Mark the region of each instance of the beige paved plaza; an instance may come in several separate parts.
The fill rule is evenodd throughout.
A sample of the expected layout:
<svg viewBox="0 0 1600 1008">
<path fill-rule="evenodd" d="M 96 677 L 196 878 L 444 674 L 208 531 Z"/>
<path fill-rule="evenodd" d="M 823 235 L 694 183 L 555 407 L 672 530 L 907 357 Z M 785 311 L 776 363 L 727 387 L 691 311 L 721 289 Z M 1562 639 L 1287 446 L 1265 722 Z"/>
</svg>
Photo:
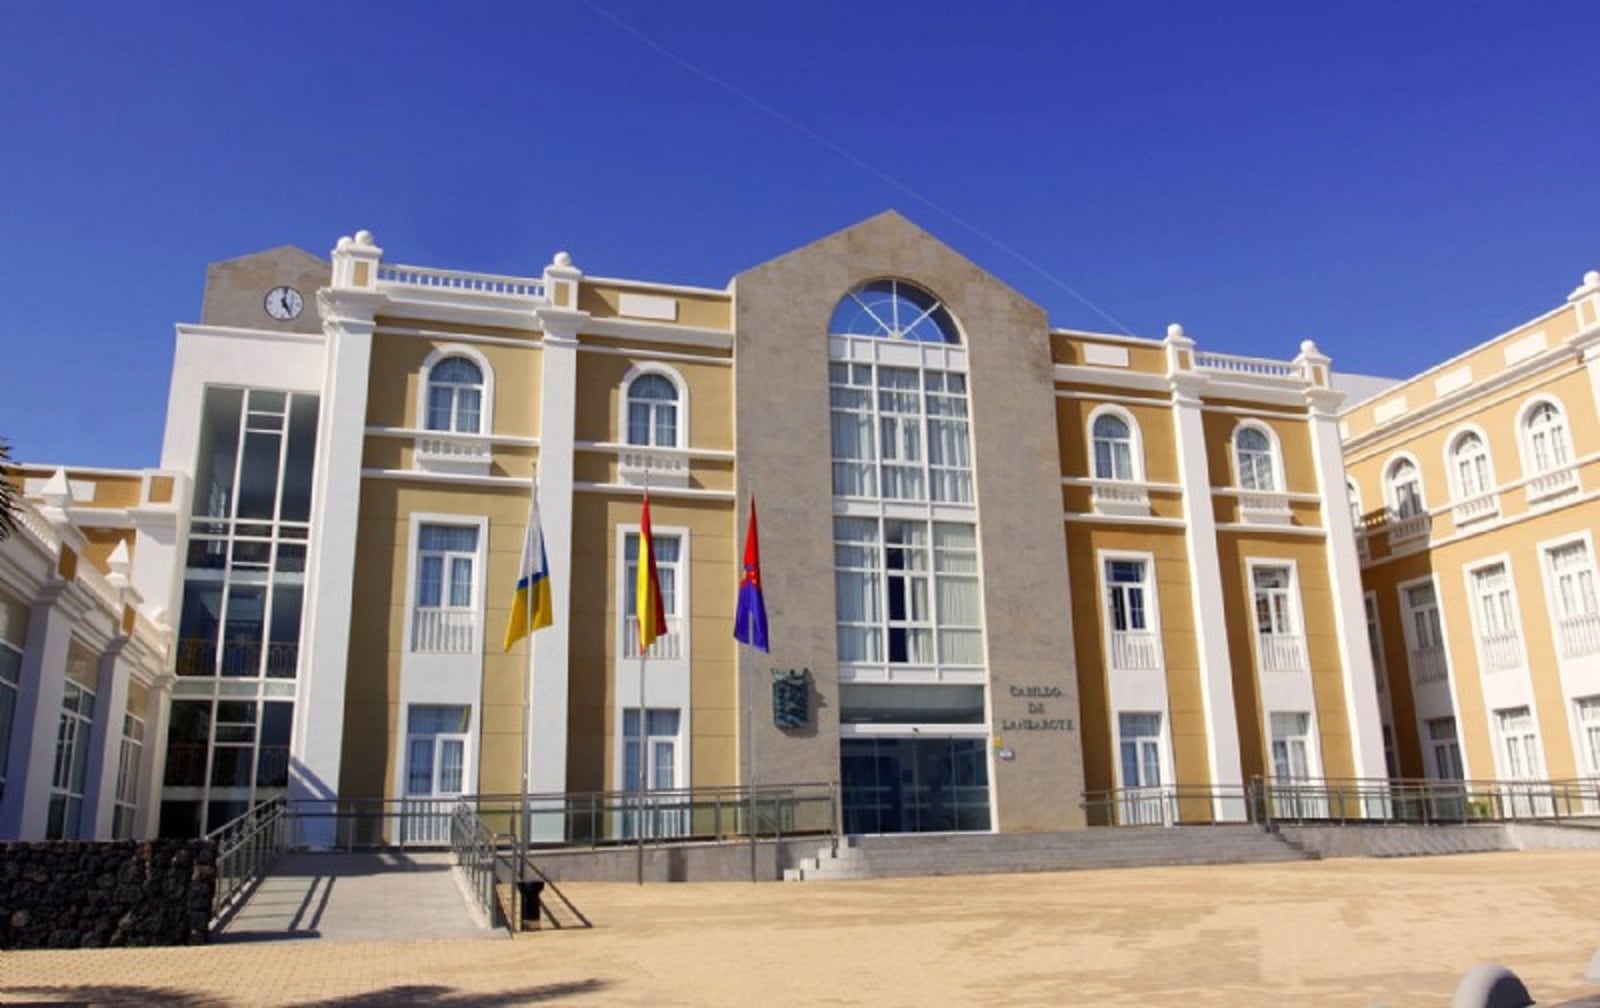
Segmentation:
<svg viewBox="0 0 1600 1008">
<path fill-rule="evenodd" d="M 514 941 L 270 942 L 183 949 L 0 953 L 0 1000 L 193 1005 L 801 1005 L 1223 1005 L 1445 1005 L 1461 972 L 1482 959 L 1498 959 L 1515 969 L 1544 1004 L 1596 993 L 1581 977 L 1600 940 L 1599 853 L 1488 854 L 1422 860 L 1345 860 L 1252 866 L 1154 869 L 829 884 L 569 885 L 568 892 L 600 925 L 592 931 L 546 932 Z"/>
</svg>

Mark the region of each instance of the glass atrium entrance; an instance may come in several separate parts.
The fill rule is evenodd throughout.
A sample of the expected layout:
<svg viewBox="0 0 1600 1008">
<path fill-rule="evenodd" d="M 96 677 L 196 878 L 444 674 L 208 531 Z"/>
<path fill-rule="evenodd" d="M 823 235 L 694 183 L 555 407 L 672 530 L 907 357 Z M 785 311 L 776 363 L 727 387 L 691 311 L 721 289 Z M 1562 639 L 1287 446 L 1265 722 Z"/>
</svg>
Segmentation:
<svg viewBox="0 0 1600 1008">
<path fill-rule="evenodd" d="M 990 827 L 986 740 L 979 738 L 847 738 L 841 740 L 841 770 L 844 832 L 852 834 L 920 832 L 988 831 Z"/>
</svg>

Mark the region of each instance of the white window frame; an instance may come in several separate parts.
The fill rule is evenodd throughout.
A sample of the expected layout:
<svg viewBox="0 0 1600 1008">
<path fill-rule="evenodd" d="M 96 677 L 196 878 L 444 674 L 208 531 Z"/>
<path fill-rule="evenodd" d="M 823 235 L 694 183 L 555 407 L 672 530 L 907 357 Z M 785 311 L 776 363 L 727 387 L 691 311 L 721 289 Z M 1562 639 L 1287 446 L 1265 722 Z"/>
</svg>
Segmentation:
<svg viewBox="0 0 1600 1008">
<path fill-rule="evenodd" d="M 1364 624 L 1366 628 L 1368 647 L 1375 675 L 1375 684 L 1377 691 L 1381 693 L 1387 691 L 1387 676 L 1381 615 L 1377 592 L 1373 590 L 1367 590 L 1363 595 Z"/>
<path fill-rule="evenodd" d="M 144 753 L 147 731 L 146 719 L 125 711 L 118 749 L 118 764 L 113 803 L 112 839 L 131 839 L 138 811 L 141 773 L 145 766 Z"/>
<path fill-rule="evenodd" d="M 0 640 L 0 649 L 15 655 L 15 678 L 0 676 L 0 693 L 8 694 L 10 699 L 9 710 L 9 720 L 0 724 L 0 798 L 3 798 L 6 784 L 12 773 L 9 766 L 10 744 L 15 734 L 16 726 L 15 721 L 21 693 L 20 688 L 22 673 L 22 649 L 5 640 Z M 0 606 L 5 604 L 4 598 L 0 598 Z"/>
<path fill-rule="evenodd" d="M 1352 527 L 1358 536 L 1362 533 L 1364 526 L 1364 514 L 1360 489 L 1358 484 L 1354 478 L 1347 476 L 1346 483 L 1347 501 L 1352 521 Z"/>
<path fill-rule="evenodd" d="M 1428 514 L 1427 496 L 1420 461 L 1411 452 L 1402 452 L 1390 458 L 1383 468 L 1383 486 L 1385 503 L 1394 518 L 1402 520 Z M 1398 491 L 1401 485 L 1395 478 L 1395 472 L 1403 464 L 1410 464 L 1414 473 L 1414 510 Z"/>
<path fill-rule="evenodd" d="M 1545 779 L 1542 733 L 1531 701 L 1514 706 L 1497 708 L 1489 711 L 1493 735 L 1495 760 L 1501 779 L 1511 781 L 1536 781 Z M 1520 711 L 1527 717 L 1527 726 L 1514 735 L 1506 734 L 1507 715 L 1514 715 Z M 1514 772 L 1514 764 L 1525 761 L 1528 765 L 1520 773 Z"/>
<path fill-rule="evenodd" d="M 1284 470 L 1284 462 L 1280 440 L 1275 430 L 1267 423 L 1252 418 L 1237 423 L 1228 439 L 1236 487 L 1248 493 L 1263 494 L 1286 494 L 1288 490 Z M 1239 438 L 1246 430 L 1260 432 L 1267 440 L 1268 470 L 1272 483 L 1270 487 L 1251 486 L 1246 483 L 1239 444 Z"/>
<path fill-rule="evenodd" d="M 1429 779 L 1444 781 L 1467 779 L 1463 751 L 1461 745 L 1459 719 L 1453 715 L 1443 715 L 1436 717 L 1422 719 L 1423 742 L 1426 747 L 1424 773 Z M 1447 740 L 1435 737 L 1432 726 L 1445 720 L 1451 723 L 1451 737 Z M 1445 775 L 1439 759 L 1442 750 L 1451 756 L 1458 776 Z"/>
<path fill-rule="evenodd" d="M 474 718 L 476 714 L 473 704 L 412 701 L 405 704 L 401 711 L 400 734 L 403 740 L 400 791 L 402 797 L 409 801 L 441 800 L 455 798 L 475 790 L 473 755 Z M 467 711 L 467 725 L 465 731 L 455 732 L 413 733 L 409 724 L 411 711 L 416 708 L 438 708 L 459 709 Z M 429 788 L 426 793 L 411 791 L 412 764 L 412 743 L 420 740 L 431 740 L 433 746 Z M 461 746 L 460 790 L 440 789 L 439 785 L 443 762 L 440 758 L 443 743 L 455 743 Z"/>
<path fill-rule="evenodd" d="M 437 436 L 459 435 L 464 436 L 489 435 L 494 429 L 493 418 L 495 395 L 495 382 L 494 371 L 487 357 L 480 351 L 464 344 L 446 344 L 433 349 L 424 360 L 419 372 L 419 386 L 416 399 L 416 426 L 418 430 Z M 473 431 L 458 430 L 454 429 L 457 414 L 453 403 L 450 429 L 434 429 L 429 427 L 432 371 L 438 364 L 455 357 L 467 358 L 479 368 L 482 379 L 478 429 Z"/>
<path fill-rule="evenodd" d="M 619 385 L 617 420 L 617 443 L 635 449 L 656 449 L 661 450 L 684 449 L 691 443 L 689 433 L 689 387 L 682 374 L 670 366 L 656 362 L 640 362 L 630 367 Z M 653 439 L 657 427 L 653 413 L 650 426 L 652 440 L 647 443 L 637 444 L 631 441 L 629 418 L 632 388 L 635 382 L 648 376 L 657 376 L 666 379 L 675 389 L 676 397 L 674 401 L 675 419 L 674 441 L 669 444 L 657 444 Z"/>
<path fill-rule="evenodd" d="M 1455 505 L 1456 520 L 1458 524 L 1495 516 L 1499 513 L 1497 499 L 1498 487 L 1489 436 L 1478 424 L 1466 424 L 1456 429 L 1446 441 L 1444 460 L 1448 482 Z M 1476 438 L 1478 453 L 1466 457 L 1462 456 L 1462 444 L 1470 438 Z M 1469 479 L 1464 477 L 1464 471 L 1474 473 Z"/>
<path fill-rule="evenodd" d="M 1532 478 L 1568 469 L 1575 464 L 1569 412 L 1559 398 L 1549 394 L 1542 394 L 1531 398 L 1523 404 L 1517 415 L 1517 433 L 1524 476 Z M 1559 417 L 1557 424 L 1551 425 L 1559 435 L 1559 442 L 1553 440 L 1547 448 L 1560 458 L 1548 460 L 1547 464 L 1540 465 L 1539 455 L 1541 450 L 1534 440 L 1533 415 L 1542 406 L 1551 407 Z"/>
<path fill-rule="evenodd" d="M 1600 571 L 1597 567 L 1592 534 L 1588 530 L 1539 542 L 1536 547 L 1543 579 L 1547 613 L 1553 641 L 1559 660 L 1573 660 L 1600 652 Z M 1565 595 L 1553 562 L 1556 551 L 1573 547 L 1582 547 L 1587 563 L 1587 570 L 1570 572 L 1576 576 L 1580 595 L 1586 595 L 1592 603 L 1586 612 L 1566 612 Z M 1569 621 L 1580 624 L 1575 630 L 1575 636 L 1579 638 L 1579 647 L 1569 649 L 1565 624 Z"/>
<path fill-rule="evenodd" d="M 675 582 L 669 606 L 664 591 L 663 596 L 668 633 L 660 634 L 645 656 L 651 661 L 660 659 L 686 662 L 690 653 L 689 629 L 691 625 L 690 596 L 691 544 L 690 530 L 684 526 L 653 524 L 652 535 L 654 540 L 675 539 L 679 542 L 678 560 L 673 563 Z M 629 572 L 626 547 L 629 539 L 639 537 L 640 524 L 617 524 L 615 550 L 617 581 L 616 608 L 617 655 L 632 668 L 637 659 L 637 627 L 628 610 L 635 600 L 636 584 Z M 655 708 L 665 706 L 654 693 L 647 691 L 647 697 Z"/>
<path fill-rule="evenodd" d="M 1288 558 L 1252 557 L 1247 559 L 1246 570 L 1251 618 L 1256 644 L 1258 671 L 1309 671 L 1309 666 L 1302 594 L 1296 561 Z M 1274 621 L 1281 616 L 1286 616 L 1290 624 L 1287 632 L 1281 632 L 1274 628 L 1264 631 L 1260 619 L 1256 581 L 1257 570 L 1280 569 L 1287 571 L 1288 586 L 1281 590 L 1285 593 L 1285 606 L 1281 611 L 1274 607 Z"/>
<path fill-rule="evenodd" d="M 405 621 L 405 651 L 415 654 L 483 654 L 485 631 L 484 623 L 489 525 L 487 516 L 476 515 L 412 512 L 409 527 Z M 421 530 L 424 525 L 471 527 L 477 530 L 473 575 L 473 601 L 469 607 L 445 606 L 436 607 L 440 612 L 471 613 L 471 630 L 461 630 L 466 639 L 458 642 L 452 635 L 449 648 L 418 648 L 419 583 L 421 550 Z M 441 592 L 448 592 L 449 582 L 447 570 Z"/>
<path fill-rule="evenodd" d="M 1503 553 L 1479 559 L 1462 567 L 1473 630 L 1480 675 L 1527 667 L 1526 640 L 1521 619 L 1514 566 L 1510 554 Z M 1491 627 L 1486 619 L 1486 595 L 1480 591 L 1480 578 L 1496 567 L 1502 567 L 1505 582 L 1503 603 L 1497 603 L 1493 608 L 1505 610 L 1496 618 L 1505 621 L 1505 626 L 1497 629 Z M 1515 655 L 1508 654 L 1506 637 L 1514 641 Z M 1495 648 L 1494 655 L 1490 654 L 1489 648 Z"/>
<path fill-rule="evenodd" d="M 1088 465 L 1090 477 L 1096 480 L 1123 482 L 1144 482 L 1146 478 L 1141 426 L 1131 412 L 1122 406 L 1110 404 L 1102 404 L 1091 411 L 1087 419 L 1086 434 L 1088 445 Z M 1099 420 L 1108 416 L 1120 420 L 1128 428 L 1129 476 L 1102 475 L 1098 470 L 1097 436 L 1094 429 Z"/>
<path fill-rule="evenodd" d="M 1396 584 L 1397 603 L 1402 614 L 1402 628 L 1406 649 L 1408 675 L 1412 683 L 1448 681 L 1451 664 L 1448 649 L 1448 637 L 1437 578 L 1432 575 L 1422 577 Z M 1412 603 L 1410 591 L 1423 586 L 1429 587 L 1433 595 L 1432 611 L 1435 617 L 1431 625 L 1437 632 L 1439 639 L 1436 645 L 1441 667 L 1437 675 L 1430 673 L 1424 677 L 1418 668 L 1417 655 L 1424 649 L 1416 630 L 1416 615 L 1419 611 Z"/>
<path fill-rule="evenodd" d="M 1159 669 L 1164 668 L 1164 652 L 1160 621 L 1154 554 L 1147 552 L 1101 550 L 1096 553 L 1100 590 L 1099 594 L 1102 624 L 1106 646 L 1106 664 L 1110 670 Z M 1115 611 L 1110 598 L 1120 585 L 1132 587 L 1132 583 L 1111 581 L 1110 566 L 1114 563 L 1138 563 L 1142 566 L 1141 580 L 1136 584 L 1141 593 L 1145 627 L 1119 631 L 1115 626 Z M 1129 640 L 1126 646 L 1119 642 L 1118 634 L 1141 632 L 1147 636 L 1147 641 Z"/>
<path fill-rule="evenodd" d="M 1577 764 L 1581 767 L 1584 775 L 1590 777 L 1600 777 L 1600 694 L 1575 697 L 1571 700 L 1578 752 Z"/>
<path fill-rule="evenodd" d="M 88 767 L 92 757 L 90 748 L 94 740 L 94 724 L 97 708 L 101 701 L 97 691 L 69 678 L 64 685 L 63 700 L 57 712 L 57 732 L 49 751 L 52 762 L 49 802 L 52 811 L 59 801 L 62 808 L 60 836 L 46 835 L 47 840 L 80 840 L 87 818 L 86 795 L 89 790 Z M 68 692 L 75 690 L 79 693 L 77 705 L 68 709 Z M 83 700 L 86 696 L 89 708 L 85 713 Z"/>
</svg>

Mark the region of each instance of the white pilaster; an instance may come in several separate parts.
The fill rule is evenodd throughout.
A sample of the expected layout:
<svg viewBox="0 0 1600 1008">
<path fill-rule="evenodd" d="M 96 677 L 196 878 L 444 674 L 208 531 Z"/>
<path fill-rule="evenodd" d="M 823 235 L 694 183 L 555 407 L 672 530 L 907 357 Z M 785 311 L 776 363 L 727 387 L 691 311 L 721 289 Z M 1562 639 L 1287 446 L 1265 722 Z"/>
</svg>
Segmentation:
<svg viewBox="0 0 1600 1008">
<path fill-rule="evenodd" d="M 1213 787 L 1243 787 L 1242 773 L 1220 562 L 1200 399 L 1205 379 L 1193 373 L 1194 341 L 1186 337 L 1179 325 L 1169 327 L 1166 343 L 1185 522 L 1185 540 L 1191 574 L 1190 587 L 1192 598 L 1202 701 L 1207 727 L 1206 743 Z M 1245 801 L 1216 798 L 1213 803 L 1213 815 L 1220 821 L 1246 818 Z"/>
<path fill-rule="evenodd" d="M 1303 343 L 1297 362 L 1315 385 L 1306 391 L 1314 466 L 1321 500 L 1327 562 L 1339 659 L 1346 702 L 1351 753 L 1356 777 L 1379 778 L 1386 777 L 1382 738 L 1382 719 L 1377 695 L 1375 673 L 1367 640 L 1360 567 L 1350 509 L 1336 410 L 1345 396 L 1326 386 L 1330 361 L 1308 340 Z"/>
<path fill-rule="evenodd" d="M 30 615 L 21 668 L 21 683 L 14 715 L 8 766 L 10 770 L 4 796 L 0 801 L 0 838 L 41 841 L 45 834 L 59 720 L 63 701 L 66 668 L 74 616 L 57 604 L 64 599 L 66 581 L 53 582 L 38 596 Z"/>
<path fill-rule="evenodd" d="M 106 840 L 111 838 L 123 732 L 123 717 L 126 710 L 131 669 L 123 653 L 128 640 L 126 636 L 118 636 L 101 656 L 97 673 L 96 700 L 90 736 L 84 800 L 84 813 L 80 831 L 80 839 Z"/>
<path fill-rule="evenodd" d="M 574 495 L 573 488 L 577 354 L 577 334 L 588 314 L 575 310 L 581 273 L 563 252 L 544 271 L 546 293 L 554 307 L 537 311 L 543 338 L 539 407 L 539 452 L 540 514 L 549 560 L 554 618 L 552 625 L 532 635 L 533 665 L 531 679 L 528 782 L 533 793 L 568 791 L 566 762 L 569 684 Z M 546 823 L 553 830 L 562 824 L 553 817 L 539 816 L 534 819 L 535 841 Z"/>
<path fill-rule="evenodd" d="M 138 839 L 154 837 L 159 832 L 161 792 L 166 756 L 166 740 L 170 717 L 172 676 L 165 676 L 150 686 L 144 711 L 133 713 L 145 719 L 143 757 L 137 789 L 137 805 L 132 837 Z"/>
<path fill-rule="evenodd" d="M 353 239 L 342 237 L 333 253 L 335 285 L 319 292 L 327 359 L 322 381 L 306 583 L 308 591 L 301 637 L 300 688 L 292 735 L 289 798 L 302 801 L 327 801 L 337 798 L 344 722 L 345 692 L 355 571 L 368 381 L 375 316 L 384 299 L 374 288 L 380 252 L 367 232 L 361 232 Z M 332 840 L 333 819 L 309 821 L 324 823 L 329 835 L 305 837 L 312 847 Z"/>
</svg>

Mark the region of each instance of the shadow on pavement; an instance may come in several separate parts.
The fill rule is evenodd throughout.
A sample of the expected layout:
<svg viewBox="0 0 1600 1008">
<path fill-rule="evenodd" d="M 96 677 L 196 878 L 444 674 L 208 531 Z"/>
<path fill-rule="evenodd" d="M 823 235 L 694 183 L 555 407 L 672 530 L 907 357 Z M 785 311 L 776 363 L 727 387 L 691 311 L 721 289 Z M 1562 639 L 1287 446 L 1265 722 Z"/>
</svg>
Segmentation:
<svg viewBox="0 0 1600 1008">
<path fill-rule="evenodd" d="M 604 980 L 592 979 L 535 986 L 499 992 L 469 992 L 438 985 L 401 985 L 329 999 L 296 1003 L 292 1008 L 379 1008 L 383 1006 L 413 1005 L 425 1008 L 507 1008 L 511 1006 L 544 1003 L 600 991 L 609 986 Z M 235 1002 L 200 993 L 167 988 L 126 985 L 89 985 L 81 986 L 37 986 L 0 988 L 7 1008 L 64 1008 L 108 1008 L 112 1006 L 137 1006 L 153 1008 L 228 1008 Z M 49 997 L 42 1001 L 14 1001 L 9 998 L 17 994 Z"/>
</svg>

